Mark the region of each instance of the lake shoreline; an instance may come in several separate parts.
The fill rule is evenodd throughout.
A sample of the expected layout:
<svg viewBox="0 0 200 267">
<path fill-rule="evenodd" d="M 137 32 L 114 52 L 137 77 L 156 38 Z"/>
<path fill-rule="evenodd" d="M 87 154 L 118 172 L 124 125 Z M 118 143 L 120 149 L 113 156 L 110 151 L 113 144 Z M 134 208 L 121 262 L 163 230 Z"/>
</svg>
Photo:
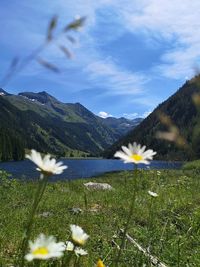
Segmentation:
<svg viewBox="0 0 200 267">
<path fill-rule="evenodd" d="M 124 164 L 121 160 L 113 159 L 75 159 L 63 159 L 62 161 L 64 165 L 69 166 L 61 175 L 53 176 L 52 179 L 56 181 L 57 180 L 68 180 L 79 179 L 77 178 L 83 179 L 92 177 L 115 171 L 133 170 L 135 166 L 131 163 Z M 13 178 L 22 179 L 32 180 L 39 175 L 35 165 L 30 161 L 26 159 L 26 160 L 18 162 L 12 162 L 0 163 L 0 169 L 5 171 L 11 174 Z M 182 162 L 174 162 L 156 161 L 152 161 L 148 166 L 143 164 L 139 164 L 138 167 L 142 169 L 159 169 L 157 170 L 166 169 L 180 169 L 182 165 Z"/>
</svg>

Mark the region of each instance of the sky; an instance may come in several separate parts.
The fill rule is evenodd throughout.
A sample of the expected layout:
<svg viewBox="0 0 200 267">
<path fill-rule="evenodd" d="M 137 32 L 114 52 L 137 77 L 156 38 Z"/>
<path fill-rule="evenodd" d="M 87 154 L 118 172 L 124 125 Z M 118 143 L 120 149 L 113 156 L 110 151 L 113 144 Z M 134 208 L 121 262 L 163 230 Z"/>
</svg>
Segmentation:
<svg viewBox="0 0 200 267">
<path fill-rule="evenodd" d="M 158 105 L 174 93 L 189 79 L 194 76 L 199 67 L 200 55 L 200 22 L 199 18 L 200 6 L 200 0 L 97 0 L 78 0 L 74 1 L 66 0 L 1 0 L 0 7 L 0 49 L 1 53 L 0 64 L 0 87 L 9 92 L 15 94 L 26 91 L 40 92 L 44 90 L 66 104 L 79 102 L 94 113 L 104 117 L 108 116 L 133 118 L 140 117 L 145 117 Z M 45 42 L 47 34 L 48 23 L 55 14 L 58 18 L 57 25 L 53 33 L 55 38 L 38 56 L 42 61 L 47 61 L 59 68 L 59 73 L 55 73 L 40 65 L 36 60 L 32 61 L 6 83 L 1 83 L 14 57 L 20 60 L 28 56 Z M 86 18 L 85 24 L 80 31 L 76 32 L 63 33 L 63 28 L 78 16 Z M 69 59 L 60 49 L 59 45 L 65 46 L 70 52 L 73 58 Z M 75 44 L 69 40 L 69 36 L 76 40 Z"/>
</svg>

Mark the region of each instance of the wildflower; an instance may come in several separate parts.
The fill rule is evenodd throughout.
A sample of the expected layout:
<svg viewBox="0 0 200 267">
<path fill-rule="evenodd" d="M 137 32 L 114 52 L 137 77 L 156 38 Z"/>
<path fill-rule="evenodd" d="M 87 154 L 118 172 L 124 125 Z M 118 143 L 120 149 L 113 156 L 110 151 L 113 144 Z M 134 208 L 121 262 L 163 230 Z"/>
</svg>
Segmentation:
<svg viewBox="0 0 200 267">
<path fill-rule="evenodd" d="M 88 254 L 87 251 L 79 247 L 76 247 L 74 251 L 77 257 L 78 256 L 84 256 Z"/>
<path fill-rule="evenodd" d="M 84 232 L 82 228 L 76 225 L 70 225 L 70 227 L 72 234 L 72 238 L 75 243 L 79 245 L 84 245 L 87 240 L 89 237 L 89 235 L 88 235 Z"/>
<path fill-rule="evenodd" d="M 150 196 L 154 197 L 158 197 L 158 194 L 149 190 L 148 193 Z"/>
<path fill-rule="evenodd" d="M 65 247 L 67 251 L 73 251 L 74 249 L 74 244 L 72 242 L 68 241 L 67 240 Z"/>
<path fill-rule="evenodd" d="M 52 236 L 47 237 L 43 234 L 40 234 L 38 238 L 33 242 L 29 241 L 30 251 L 25 257 L 25 258 L 27 261 L 31 261 L 34 259 L 38 259 L 45 260 L 50 258 L 54 258 L 61 257 L 63 254 L 64 249 L 65 251 L 65 247 L 63 242 L 60 242 L 56 243 L 56 241 L 54 237 Z"/>
<path fill-rule="evenodd" d="M 159 171 L 157 171 L 157 175 L 160 176 L 161 174 L 161 172 Z"/>
<path fill-rule="evenodd" d="M 149 164 L 149 160 L 152 160 L 154 155 L 157 153 L 150 149 L 145 151 L 146 147 L 147 146 L 142 146 L 140 145 L 135 142 L 132 144 L 128 143 L 128 147 L 124 146 L 122 146 L 122 150 L 124 151 L 118 151 L 113 155 L 116 157 L 118 157 L 125 161 L 123 162 L 126 163 L 132 162 L 138 164 L 140 163 Z"/>
<path fill-rule="evenodd" d="M 41 154 L 38 152 L 34 150 L 31 150 L 31 154 L 30 155 L 26 155 L 26 158 L 30 159 L 32 161 L 39 167 L 36 169 L 46 175 L 60 174 L 64 171 L 63 170 L 67 168 L 67 166 L 62 165 L 62 162 L 57 162 L 56 164 L 56 160 L 53 158 L 51 159 L 49 154 L 46 155 L 42 158 Z"/>
<path fill-rule="evenodd" d="M 102 260 L 99 259 L 97 263 L 97 267 L 105 267 L 105 266 Z"/>
<path fill-rule="evenodd" d="M 73 252 L 77 255 L 75 256 L 84 256 L 88 254 L 87 251 L 79 247 L 76 247 L 72 242 L 68 241 L 64 244 L 66 244 L 65 247 L 66 250 L 69 251 Z"/>
</svg>

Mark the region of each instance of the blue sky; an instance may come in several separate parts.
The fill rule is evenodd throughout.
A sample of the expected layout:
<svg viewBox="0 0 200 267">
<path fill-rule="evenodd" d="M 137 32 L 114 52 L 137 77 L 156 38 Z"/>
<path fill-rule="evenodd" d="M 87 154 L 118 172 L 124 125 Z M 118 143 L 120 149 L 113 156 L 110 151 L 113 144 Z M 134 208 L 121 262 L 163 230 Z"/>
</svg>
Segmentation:
<svg viewBox="0 0 200 267">
<path fill-rule="evenodd" d="M 0 65 L 0 77 L 4 76 L 12 59 L 16 56 L 22 58 L 28 55 L 37 47 L 44 42 L 48 24 L 53 15 L 58 15 L 58 24 L 55 35 L 68 23 L 72 21 L 76 15 L 87 17 L 86 23 L 80 32 L 71 34 L 78 41 L 73 45 L 63 36 L 49 46 L 45 51 L 41 53 L 40 57 L 58 66 L 61 71 L 58 75 L 45 69 L 36 62 L 32 62 L 5 85 L 4 89 L 12 93 L 27 91 L 39 92 L 44 90 L 53 95 L 63 102 L 80 102 L 93 112 L 104 116 L 111 115 L 117 117 L 124 116 L 130 118 L 145 116 L 172 94 L 188 79 L 194 75 L 200 59 L 200 35 L 198 31 L 200 27 L 199 15 L 200 7 L 199 0 L 112 0 L 78 0 L 74 1 L 64 0 L 1 0 L 0 19 L 1 24 L 0 33 L 1 38 L 0 45 L 1 56 Z M 58 44 L 64 44 L 73 53 L 73 59 L 69 60 L 58 48 Z"/>
</svg>

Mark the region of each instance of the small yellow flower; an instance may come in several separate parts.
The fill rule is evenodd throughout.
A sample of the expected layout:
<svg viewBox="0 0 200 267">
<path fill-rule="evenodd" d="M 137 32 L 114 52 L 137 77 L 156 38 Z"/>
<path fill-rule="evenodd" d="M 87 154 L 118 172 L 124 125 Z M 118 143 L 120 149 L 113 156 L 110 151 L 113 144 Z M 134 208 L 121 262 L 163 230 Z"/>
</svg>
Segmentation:
<svg viewBox="0 0 200 267">
<path fill-rule="evenodd" d="M 99 259 L 97 263 L 97 267 L 106 267 L 101 259 Z"/>
<path fill-rule="evenodd" d="M 132 162 L 136 164 L 142 163 L 144 164 L 148 164 L 150 163 L 149 160 L 152 160 L 154 155 L 157 153 L 150 149 L 145 151 L 146 147 L 147 146 L 141 146 L 141 145 L 134 142 L 133 144 L 128 143 L 128 147 L 124 146 L 122 146 L 122 151 L 118 151 L 113 155 L 123 160 L 125 164 L 126 163 L 130 163 Z"/>
</svg>

